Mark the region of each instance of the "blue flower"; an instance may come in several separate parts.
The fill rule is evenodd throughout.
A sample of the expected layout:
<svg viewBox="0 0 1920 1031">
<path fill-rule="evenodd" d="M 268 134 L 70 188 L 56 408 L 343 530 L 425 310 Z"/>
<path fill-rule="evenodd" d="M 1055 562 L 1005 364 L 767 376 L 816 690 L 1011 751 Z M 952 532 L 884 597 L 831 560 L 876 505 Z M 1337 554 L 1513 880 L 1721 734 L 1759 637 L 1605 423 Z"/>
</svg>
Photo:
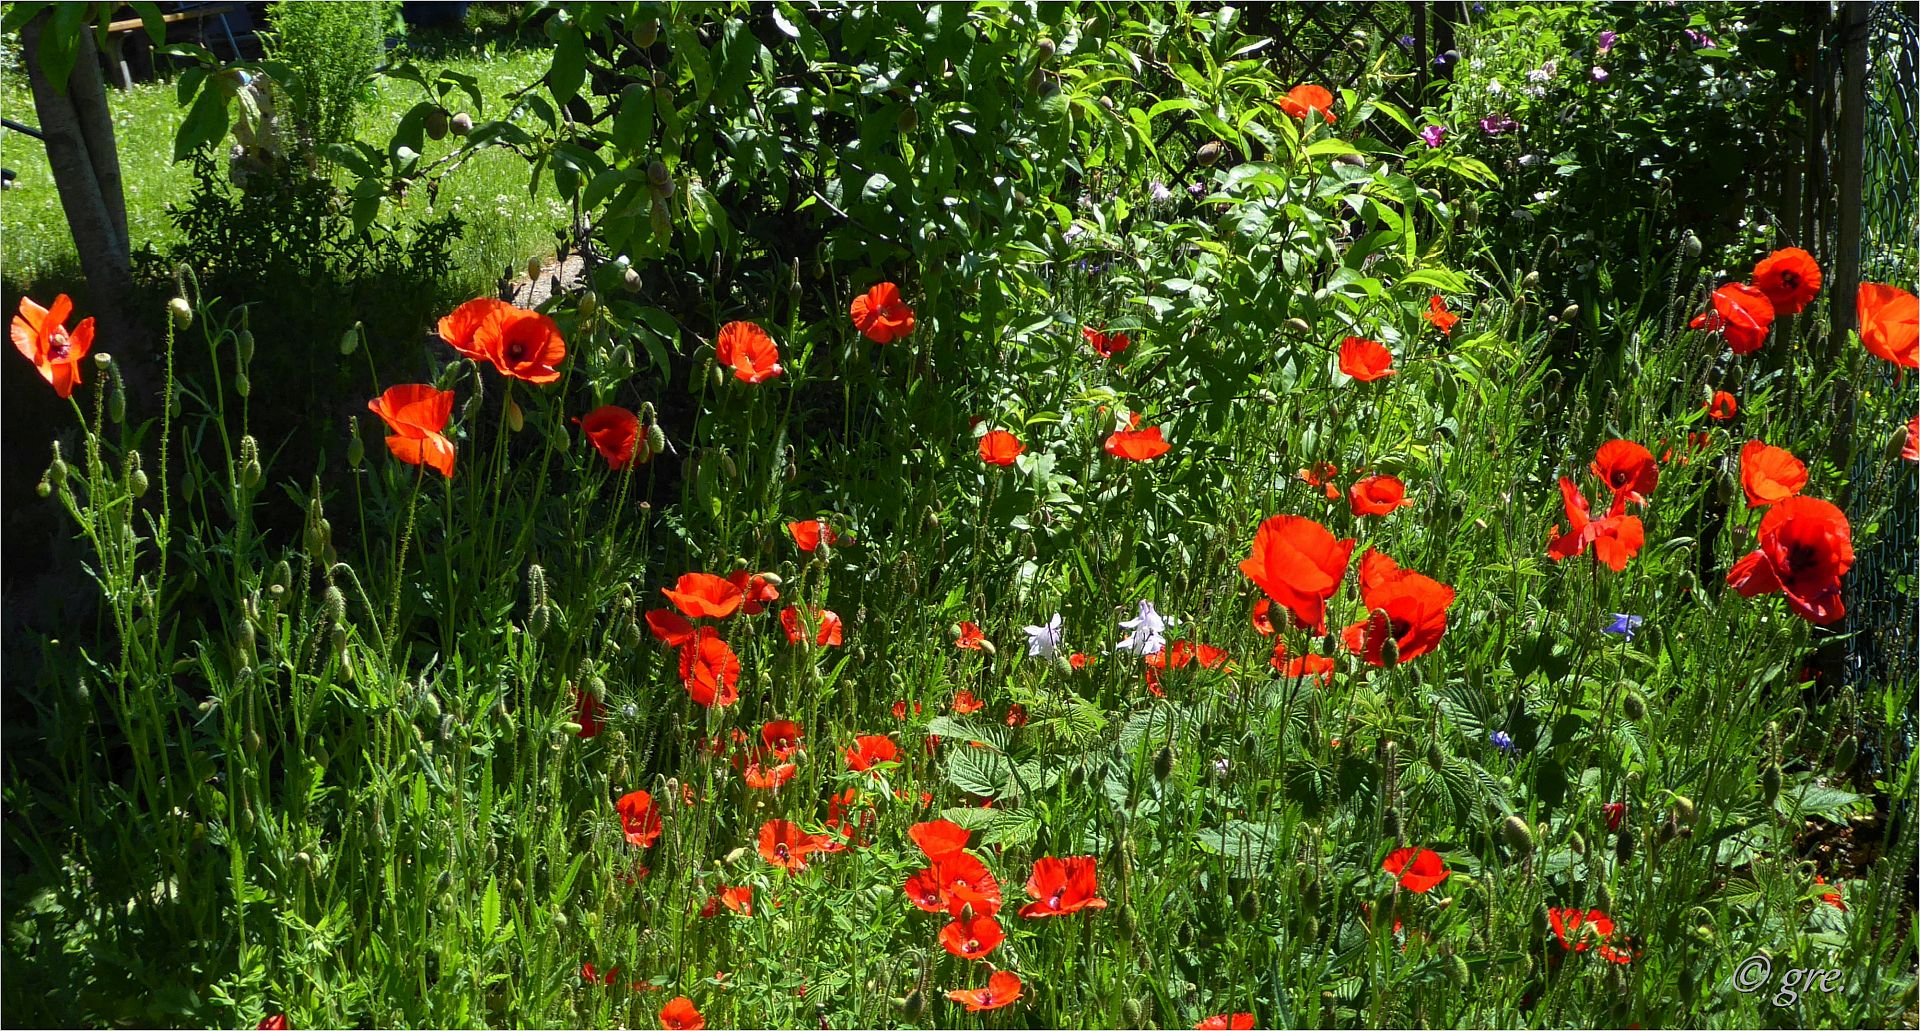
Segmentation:
<svg viewBox="0 0 1920 1031">
<path fill-rule="evenodd" d="M 1508 733 L 1502 730 L 1496 730 L 1489 734 L 1490 742 L 1497 748 L 1504 752 L 1511 754 L 1516 751 L 1516 746 Z"/>
<path fill-rule="evenodd" d="M 1131 633 L 1115 646 L 1116 650 L 1134 650 L 1142 656 L 1157 654 L 1164 649 L 1166 643 L 1164 633 L 1168 622 L 1158 613 L 1152 601 L 1142 600 L 1138 602 L 1138 617 L 1132 620 L 1120 621 L 1121 628 Z"/>
<path fill-rule="evenodd" d="M 1631 643 L 1636 632 L 1643 622 L 1643 617 L 1624 613 L 1615 613 L 1611 624 L 1602 629 L 1604 633 L 1622 635 L 1627 642 Z"/>
</svg>

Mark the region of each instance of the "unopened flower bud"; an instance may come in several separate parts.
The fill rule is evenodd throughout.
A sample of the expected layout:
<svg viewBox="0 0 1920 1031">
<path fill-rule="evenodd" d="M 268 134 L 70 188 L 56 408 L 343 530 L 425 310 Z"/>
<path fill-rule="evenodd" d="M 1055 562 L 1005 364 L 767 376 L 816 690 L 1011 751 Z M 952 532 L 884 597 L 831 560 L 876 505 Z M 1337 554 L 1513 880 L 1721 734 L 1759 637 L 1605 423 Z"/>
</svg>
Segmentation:
<svg viewBox="0 0 1920 1031">
<path fill-rule="evenodd" d="M 505 413 L 508 426 L 511 431 L 518 433 L 524 429 L 525 421 L 524 413 L 518 403 L 509 397 L 505 405 Z"/>
<path fill-rule="evenodd" d="M 190 328 L 193 320 L 193 310 L 185 298 L 181 297 L 174 297 L 168 303 L 169 316 L 175 329 L 181 331 Z"/>
<path fill-rule="evenodd" d="M 1506 818 L 1502 825 L 1502 833 L 1509 846 L 1517 853 L 1524 856 L 1533 850 L 1534 840 L 1532 831 L 1524 817 L 1513 815 Z"/>
<path fill-rule="evenodd" d="M 342 335 L 339 344 L 339 353 L 343 356 L 351 356 L 357 349 L 362 331 L 362 324 L 357 321 L 354 325 Z"/>
<path fill-rule="evenodd" d="M 1296 334 L 1304 335 L 1311 332 L 1311 325 L 1304 319 L 1297 317 L 1287 319 L 1284 325 L 1287 329 Z"/>
</svg>

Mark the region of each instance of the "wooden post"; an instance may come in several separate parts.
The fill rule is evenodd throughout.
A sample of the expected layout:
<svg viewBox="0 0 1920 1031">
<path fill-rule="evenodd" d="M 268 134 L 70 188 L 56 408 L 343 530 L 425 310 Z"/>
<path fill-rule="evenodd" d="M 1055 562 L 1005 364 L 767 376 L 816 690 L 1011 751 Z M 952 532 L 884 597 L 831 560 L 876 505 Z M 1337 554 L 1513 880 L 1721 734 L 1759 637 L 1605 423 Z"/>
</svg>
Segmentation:
<svg viewBox="0 0 1920 1031">
<path fill-rule="evenodd" d="M 1839 30 L 1843 50 L 1838 101 L 1840 118 L 1832 155 L 1838 168 L 1837 229 L 1833 261 L 1833 285 L 1829 298 L 1830 320 L 1829 354 L 1843 355 L 1848 332 L 1856 328 L 1855 296 L 1859 281 L 1862 220 L 1864 206 L 1865 110 L 1867 99 L 1867 55 L 1871 4 L 1862 2 L 1842 3 Z"/>
</svg>

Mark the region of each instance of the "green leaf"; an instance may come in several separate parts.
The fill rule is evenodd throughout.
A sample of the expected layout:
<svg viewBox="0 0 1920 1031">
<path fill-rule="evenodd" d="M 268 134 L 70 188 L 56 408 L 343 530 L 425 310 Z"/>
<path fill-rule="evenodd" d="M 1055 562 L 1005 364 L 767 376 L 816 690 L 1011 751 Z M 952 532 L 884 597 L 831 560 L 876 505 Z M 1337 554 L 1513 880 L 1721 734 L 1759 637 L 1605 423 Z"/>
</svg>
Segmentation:
<svg viewBox="0 0 1920 1031">
<path fill-rule="evenodd" d="M 1011 741 L 1011 729 L 997 724 L 970 720 L 964 721 L 948 716 L 938 716 L 929 722 L 925 732 L 931 735 L 962 742 L 977 743 L 999 752 L 1005 753 Z"/>
<path fill-rule="evenodd" d="M 173 158 L 175 162 L 183 160 L 205 147 L 211 146 L 225 137 L 229 127 L 229 115 L 226 95 L 217 85 L 210 82 L 203 86 L 176 134 Z"/>
<path fill-rule="evenodd" d="M 86 29 L 86 17 L 90 5 L 79 3 L 63 3 L 54 5 L 50 18 L 42 28 L 38 56 L 43 72 L 56 94 L 65 96 L 78 59 L 79 34 Z"/>
<path fill-rule="evenodd" d="M 586 66 L 585 37 L 577 28 L 569 27 L 563 31 L 555 49 L 553 59 L 547 75 L 547 82 L 557 104 L 563 105 L 577 94 L 584 81 Z"/>
</svg>

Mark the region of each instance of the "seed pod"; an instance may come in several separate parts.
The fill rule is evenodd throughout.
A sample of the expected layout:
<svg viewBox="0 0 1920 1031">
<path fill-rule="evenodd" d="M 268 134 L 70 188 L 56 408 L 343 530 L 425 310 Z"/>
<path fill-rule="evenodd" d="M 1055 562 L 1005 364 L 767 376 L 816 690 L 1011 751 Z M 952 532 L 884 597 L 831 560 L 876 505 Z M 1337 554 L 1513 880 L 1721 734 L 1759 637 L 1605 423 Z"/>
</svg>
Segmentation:
<svg viewBox="0 0 1920 1031">
<path fill-rule="evenodd" d="M 168 303 L 169 316 L 175 329 L 181 331 L 188 329 L 192 325 L 194 312 L 184 297 L 174 297 Z"/>
<path fill-rule="evenodd" d="M 1854 764 L 1857 757 L 1857 739 L 1850 734 L 1842 739 L 1836 751 L 1833 762 L 1833 769 L 1836 775 L 1843 775 L 1849 772 Z"/>
<path fill-rule="evenodd" d="M 1506 818 L 1502 825 L 1502 833 L 1508 844 L 1517 853 L 1524 856 L 1530 853 L 1534 847 L 1534 839 L 1532 830 L 1525 819 L 1517 815 L 1513 815 Z"/>
<path fill-rule="evenodd" d="M 1623 712 L 1630 721 L 1638 722 L 1646 716 L 1646 705 L 1643 696 L 1637 691 L 1630 691 L 1623 697 L 1622 708 Z"/>
<path fill-rule="evenodd" d="M 434 108 L 429 111 L 425 119 L 425 132 L 428 138 L 435 141 L 444 140 L 451 128 L 449 114 L 443 108 Z"/>
<path fill-rule="evenodd" d="M 1196 153 L 1196 158 L 1199 164 L 1204 167 L 1210 167 L 1218 162 L 1224 152 L 1224 146 L 1219 140 L 1212 140 L 1202 145 Z"/>
<path fill-rule="evenodd" d="M 37 484 L 35 489 L 38 497 L 43 498 L 49 497 L 52 492 L 52 485 L 47 477 L 43 473 L 43 476 Z"/>
<path fill-rule="evenodd" d="M 287 560 L 283 559 L 276 563 L 269 576 L 268 583 L 268 594 L 276 599 L 285 595 L 292 585 L 292 574 L 290 565 Z"/>
<path fill-rule="evenodd" d="M 1782 774 L 1778 765 L 1770 762 L 1761 772 L 1761 788 L 1763 804 L 1771 808 L 1778 797 L 1782 782 Z"/>
</svg>

